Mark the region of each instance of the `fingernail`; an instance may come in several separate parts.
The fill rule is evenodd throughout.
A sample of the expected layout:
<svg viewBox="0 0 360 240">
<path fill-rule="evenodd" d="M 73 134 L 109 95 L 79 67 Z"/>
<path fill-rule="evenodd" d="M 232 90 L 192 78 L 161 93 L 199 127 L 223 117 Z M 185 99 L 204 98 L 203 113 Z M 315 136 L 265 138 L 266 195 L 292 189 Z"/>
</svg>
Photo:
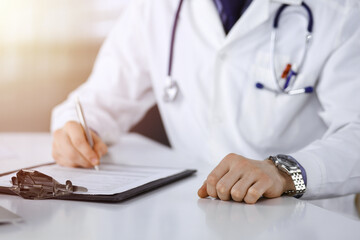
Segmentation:
<svg viewBox="0 0 360 240">
<path fill-rule="evenodd" d="M 92 159 L 91 160 L 92 164 L 97 165 L 98 161 L 98 159 L 94 158 Z"/>
</svg>

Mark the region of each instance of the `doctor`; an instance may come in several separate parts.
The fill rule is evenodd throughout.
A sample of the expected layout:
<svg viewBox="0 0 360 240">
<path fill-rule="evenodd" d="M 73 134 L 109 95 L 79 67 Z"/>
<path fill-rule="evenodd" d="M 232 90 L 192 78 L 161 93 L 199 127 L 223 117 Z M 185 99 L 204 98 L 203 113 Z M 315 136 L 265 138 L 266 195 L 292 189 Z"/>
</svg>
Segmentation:
<svg viewBox="0 0 360 240">
<path fill-rule="evenodd" d="M 74 91 L 65 102 L 55 108 L 52 115 L 53 147 L 53 156 L 60 165 L 79 167 L 89 167 L 99 164 L 99 158 L 107 152 L 105 143 L 111 143 L 141 119 L 149 108 L 157 102 L 171 145 L 175 150 L 189 153 L 197 159 L 208 161 L 216 166 L 199 190 L 199 196 L 254 203 L 262 196 L 272 198 L 285 194 L 305 198 L 324 198 L 360 192 L 360 3 L 355 0 L 314 0 L 302 2 L 298 0 L 237 0 L 134 0 L 126 10 L 102 47 L 92 73 L 87 82 Z M 77 95 L 81 100 L 95 141 L 94 150 L 88 145 L 82 128 L 77 122 L 74 102 Z"/>
</svg>

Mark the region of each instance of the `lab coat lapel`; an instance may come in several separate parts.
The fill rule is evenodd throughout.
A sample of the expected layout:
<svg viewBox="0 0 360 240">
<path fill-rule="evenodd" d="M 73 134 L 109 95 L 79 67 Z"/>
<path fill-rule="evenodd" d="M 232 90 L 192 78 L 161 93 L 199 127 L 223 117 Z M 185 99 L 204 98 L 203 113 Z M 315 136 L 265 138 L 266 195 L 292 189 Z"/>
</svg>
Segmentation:
<svg viewBox="0 0 360 240">
<path fill-rule="evenodd" d="M 226 39 L 225 44 L 226 45 L 232 42 L 248 33 L 255 28 L 264 22 L 269 18 L 270 12 L 270 0 L 253 0 L 253 1 L 248 8 L 241 17 L 236 23 L 233 27 L 228 34 Z"/>
<path fill-rule="evenodd" d="M 203 37 L 205 41 L 210 43 L 214 47 L 218 50 L 224 42 L 226 36 L 224 31 L 220 17 L 213 0 L 191 0 L 186 2 L 190 3 L 189 4 L 189 12 L 191 17 L 194 22 L 194 27 L 199 34 Z"/>
</svg>

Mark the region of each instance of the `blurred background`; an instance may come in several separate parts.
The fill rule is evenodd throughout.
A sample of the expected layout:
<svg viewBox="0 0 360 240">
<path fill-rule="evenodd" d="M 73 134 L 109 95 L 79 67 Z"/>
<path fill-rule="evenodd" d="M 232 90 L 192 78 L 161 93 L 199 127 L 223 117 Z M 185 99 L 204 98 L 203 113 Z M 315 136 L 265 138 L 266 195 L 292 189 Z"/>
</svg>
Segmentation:
<svg viewBox="0 0 360 240">
<path fill-rule="evenodd" d="M 90 73 L 96 56 L 101 44 L 125 6 L 128 0 L 0 0 L 0 131 L 49 131 L 51 109 L 57 104 L 64 100 L 68 93 L 86 80 Z"/>
<path fill-rule="evenodd" d="M 130 0 L 0 0 L 0 132 L 28 132 L 49 131 L 51 110 L 56 105 L 65 99 L 68 94 L 87 79 L 91 71 L 96 56 L 103 41 Z M 150 112 L 141 123 L 134 127 L 132 131 L 139 132 L 163 143 L 168 144 L 156 106 Z"/>
</svg>

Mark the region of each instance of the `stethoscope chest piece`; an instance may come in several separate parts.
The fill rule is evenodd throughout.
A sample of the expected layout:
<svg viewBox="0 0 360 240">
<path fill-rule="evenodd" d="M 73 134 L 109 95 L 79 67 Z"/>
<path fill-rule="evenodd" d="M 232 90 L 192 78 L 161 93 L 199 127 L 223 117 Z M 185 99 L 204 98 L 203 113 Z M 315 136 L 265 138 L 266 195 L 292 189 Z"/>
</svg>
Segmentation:
<svg viewBox="0 0 360 240">
<path fill-rule="evenodd" d="M 164 95 L 163 97 L 165 102 L 173 102 L 175 99 L 179 91 L 179 89 L 178 85 L 175 80 L 173 80 L 169 75 L 166 79 L 166 83 L 164 89 Z"/>
</svg>

